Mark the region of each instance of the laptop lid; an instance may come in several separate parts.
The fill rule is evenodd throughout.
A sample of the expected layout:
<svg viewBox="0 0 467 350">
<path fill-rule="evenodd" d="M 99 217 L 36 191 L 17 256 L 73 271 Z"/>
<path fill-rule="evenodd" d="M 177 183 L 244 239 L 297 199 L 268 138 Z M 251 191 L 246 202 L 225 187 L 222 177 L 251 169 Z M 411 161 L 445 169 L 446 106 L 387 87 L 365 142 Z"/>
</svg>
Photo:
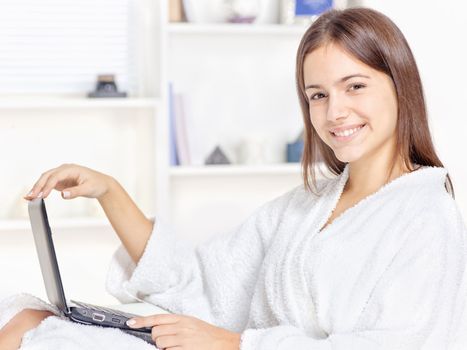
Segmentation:
<svg viewBox="0 0 467 350">
<path fill-rule="evenodd" d="M 35 243 L 46 291 L 49 301 L 66 314 L 70 313 L 65 297 L 54 246 L 52 238 L 52 235 L 47 216 L 45 204 L 43 199 L 39 198 L 29 202 L 28 207 L 30 221 Z"/>
</svg>

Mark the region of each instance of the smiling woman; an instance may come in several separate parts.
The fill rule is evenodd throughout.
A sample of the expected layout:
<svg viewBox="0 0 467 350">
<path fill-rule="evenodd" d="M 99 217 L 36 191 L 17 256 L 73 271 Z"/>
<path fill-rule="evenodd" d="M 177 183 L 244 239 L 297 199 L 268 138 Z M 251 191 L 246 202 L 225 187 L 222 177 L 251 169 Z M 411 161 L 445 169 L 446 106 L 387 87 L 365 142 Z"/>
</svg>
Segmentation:
<svg viewBox="0 0 467 350">
<path fill-rule="evenodd" d="M 425 102 L 419 72 L 410 48 L 403 35 L 394 23 L 384 15 L 368 9 L 351 9 L 343 13 L 329 12 L 324 15 L 305 33 L 298 50 L 296 75 L 300 101 L 305 123 L 306 139 L 303 166 L 305 183 L 311 188 L 309 179 L 314 183 L 314 164 L 319 151 L 331 171 L 337 174 L 342 173 L 346 163 L 351 163 L 349 186 L 354 185 L 362 192 L 371 193 L 388 181 L 420 166 L 443 166 L 434 149 L 428 126 Z M 446 187 L 454 195 L 451 181 L 448 174 Z M 377 180 L 365 186 L 369 178 Z M 359 179 L 351 174 L 365 174 Z"/>
<path fill-rule="evenodd" d="M 454 198 L 449 177 L 434 149 L 429 131 L 421 83 L 415 62 L 403 35 L 387 17 L 370 9 L 357 8 L 324 13 L 305 33 L 297 54 L 297 84 L 306 129 L 305 152 L 303 160 L 304 184 L 265 204 L 233 231 L 191 249 L 179 241 L 157 220 L 153 222 L 144 216 L 114 178 L 71 163 L 45 172 L 25 198 L 47 197 L 53 189 L 61 191 L 64 198 L 96 197 L 123 243 L 112 259 L 107 286 L 110 293 L 124 303 L 142 301 L 156 305 L 174 314 L 132 318 L 127 324 L 131 328 L 152 327 L 152 338 L 158 347 L 166 349 L 261 350 L 317 349 L 362 350 L 467 349 L 467 327 L 467 230 Z M 14 348 L 28 329 L 36 328 L 22 340 L 23 349 L 77 348 L 77 340 L 86 340 L 79 349 L 111 348 L 116 350 L 152 348 L 138 339 L 114 330 L 79 325 L 30 310 L 11 317 L 23 308 L 47 309 L 46 305 L 25 296 L 0 303 L 0 343 L 3 349 Z M 318 150 L 322 153 L 325 163 L 337 177 L 315 181 L 312 174 Z M 35 314 L 33 323 L 26 318 Z"/>
</svg>

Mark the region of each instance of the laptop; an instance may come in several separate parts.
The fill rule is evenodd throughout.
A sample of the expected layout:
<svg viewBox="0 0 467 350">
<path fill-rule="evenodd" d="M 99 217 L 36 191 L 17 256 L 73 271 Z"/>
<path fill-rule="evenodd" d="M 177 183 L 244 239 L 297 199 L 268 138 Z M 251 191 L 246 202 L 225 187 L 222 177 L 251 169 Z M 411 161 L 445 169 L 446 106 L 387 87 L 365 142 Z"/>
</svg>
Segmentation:
<svg viewBox="0 0 467 350">
<path fill-rule="evenodd" d="M 40 198 L 29 202 L 28 207 L 30 221 L 40 265 L 48 299 L 54 305 L 59 309 L 62 315 L 74 322 L 82 324 L 106 327 L 118 328 L 127 333 L 142 339 L 150 344 L 155 345 L 151 337 L 151 328 L 132 329 L 126 325 L 126 321 L 136 315 L 107 308 L 71 300 L 71 306 L 67 303 L 60 274 L 50 227 L 48 220 L 44 199 Z"/>
</svg>

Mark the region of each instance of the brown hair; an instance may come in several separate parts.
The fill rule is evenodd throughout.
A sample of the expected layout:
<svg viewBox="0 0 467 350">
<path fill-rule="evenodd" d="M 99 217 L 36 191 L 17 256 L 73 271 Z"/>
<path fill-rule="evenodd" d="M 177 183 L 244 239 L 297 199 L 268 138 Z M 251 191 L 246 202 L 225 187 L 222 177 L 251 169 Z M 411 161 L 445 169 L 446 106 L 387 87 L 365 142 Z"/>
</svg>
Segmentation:
<svg viewBox="0 0 467 350">
<path fill-rule="evenodd" d="M 305 58 L 309 53 L 326 44 L 335 43 L 365 64 L 388 75 L 393 81 L 397 97 L 398 108 L 396 145 L 397 151 L 392 162 L 391 172 L 399 155 L 407 167 L 411 170 L 411 163 L 426 166 L 444 167 L 442 163 L 435 152 L 428 125 L 425 101 L 420 77 L 416 63 L 408 43 L 400 30 L 388 17 L 377 11 L 366 8 L 350 8 L 345 10 L 331 10 L 321 15 L 310 27 L 304 35 L 298 49 L 296 63 L 296 83 L 305 126 L 304 149 L 302 160 L 303 177 L 306 188 L 312 191 L 310 184 L 310 179 L 316 189 L 316 176 L 314 166 L 320 158 L 330 172 L 337 175 L 342 173 L 345 164 L 336 158 L 331 148 L 322 141 L 311 124 L 308 101 L 304 86 L 303 66 Z M 447 174 L 446 189 L 454 198 L 454 191 L 450 177 Z"/>
</svg>

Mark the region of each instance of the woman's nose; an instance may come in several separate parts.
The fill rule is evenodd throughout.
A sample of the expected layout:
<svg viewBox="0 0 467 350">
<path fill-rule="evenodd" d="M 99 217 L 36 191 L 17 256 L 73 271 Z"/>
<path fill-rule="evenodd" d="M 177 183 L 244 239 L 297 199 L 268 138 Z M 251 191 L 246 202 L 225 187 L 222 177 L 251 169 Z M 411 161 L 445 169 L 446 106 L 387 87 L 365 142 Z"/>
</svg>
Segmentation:
<svg viewBox="0 0 467 350">
<path fill-rule="evenodd" d="M 330 97 L 332 96 L 330 96 L 328 100 L 327 120 L 333 122 L 340 119 L 345 118 L 349 115 L 349 110 L 348 105 L 347 107 L 345 101 L 343 98 L 339 98 L 339 96 Z"/>
</svg>

